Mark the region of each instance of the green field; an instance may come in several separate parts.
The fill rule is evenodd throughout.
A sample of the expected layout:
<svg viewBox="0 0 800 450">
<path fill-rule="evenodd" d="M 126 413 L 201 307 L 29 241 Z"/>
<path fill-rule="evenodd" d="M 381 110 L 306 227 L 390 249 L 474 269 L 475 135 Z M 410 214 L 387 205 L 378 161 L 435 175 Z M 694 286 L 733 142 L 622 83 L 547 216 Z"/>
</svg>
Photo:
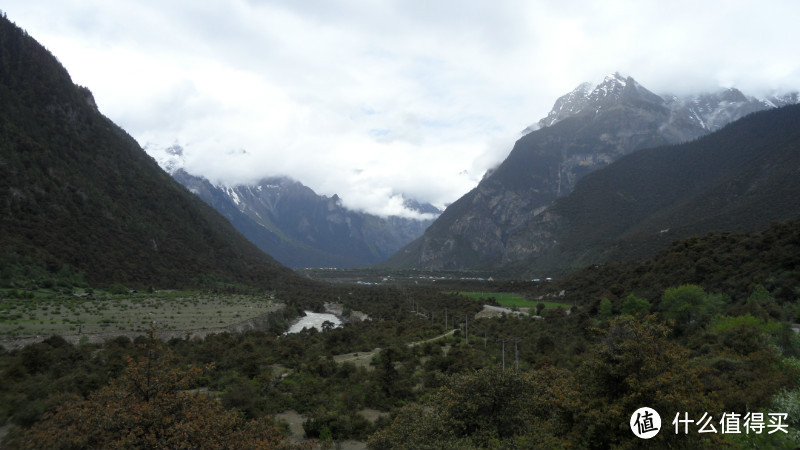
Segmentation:
<svg viewBox="0 0 800 450">
<path fill-rule="evenodd" d="M 493 298 L 497 300 L 498 304 L 504 307 L 534 308 L 537 304 L 542 303 L 548 308 L 561 307 L 566 308 L 570 308 L 574 305 L 564 303 L 530 300 L 525 299 L 522 295 L 513 293 L 476 292 L 459 292 L 458 294 L 477 299 L 484 299 Z"/>
<path fill-rule="evenodd" d="M 116 295 L 104 293 L 82 298 L 71 296 L 39 293 L 32 298 L 0 298 L 0 336 L 20 337 L 33 335 L 93 333 L 146 330 L 153 325 L 162 330 L 188 330 L 224 327 L 282 308 L 281 304 L 267 298 L 243 295 L 216 295 L 187 292 L 170 292 L 168 293 Z"/>
</svg>

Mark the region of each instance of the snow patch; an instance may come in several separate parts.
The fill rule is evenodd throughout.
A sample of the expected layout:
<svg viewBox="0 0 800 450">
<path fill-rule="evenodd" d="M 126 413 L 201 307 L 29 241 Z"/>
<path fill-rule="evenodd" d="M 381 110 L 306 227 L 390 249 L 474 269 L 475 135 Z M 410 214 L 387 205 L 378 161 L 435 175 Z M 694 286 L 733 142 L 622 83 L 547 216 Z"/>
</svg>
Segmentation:
<svg viewBox="0 0 800 450">
<path fill-rule="evenodd" d="M 234 202 L 237 206 L 240 206 L 242 202 L 238 195 L 234 189 L 226 186 L 225 190 L 228 195 Z"/>
</svg>

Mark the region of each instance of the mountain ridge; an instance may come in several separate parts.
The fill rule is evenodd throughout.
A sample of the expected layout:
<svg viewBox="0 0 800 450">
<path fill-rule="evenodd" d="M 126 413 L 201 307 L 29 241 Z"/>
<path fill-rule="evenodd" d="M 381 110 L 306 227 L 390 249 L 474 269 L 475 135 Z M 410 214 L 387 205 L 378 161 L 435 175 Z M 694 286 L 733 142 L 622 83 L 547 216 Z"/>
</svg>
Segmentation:
<svg viewBox="0 0 800 450">
<path fill-rule="evenodd" d="M 639 260 L 649 257 L 673 240 L 714 231 L 748 232 L 758 230 L 774 222 L 800 218 L 800 209 L 795 200 L 800 193 L 800 127 L 800 105 L 792 105 L 752 114 L 696 141 L 676 146 L 640 150 L 620 159 L 613 164 L 589 175 L 579 182 L 572 194 L 557 201 L 548 209 L 548 213 L 509 239 L 507 260 L 535 267 L 537 257 L 547 261 L 550 267 L 575 268 L 609 260 Z"/>
<path fill-rule="evenodd" d="M 296 268 L 315 267 L 351 268 L 368 266 L 384 260 L 400 248 L 421 235 L 433 219 L 420 220 L 396 216 L 382 217 L 345 208 L 337 195 L 330 197 L 318 194 L 300 182 L 286 177 L 268 177 L 251 184 L 226 185 L 213 183 L 204 177 L 191 175 L 182 168 L 180 148 L 173 146 L 166 150 L 164 158 L 156 158 L 162 168 L 172 173 L 173 178 L 223 215 L 250 241 L 285 265 Z M 418 211 L 423 216 L 433 216 L 438 210 L 431 205 L 406 200 L 407 209 Z"/>
<path fill-rule="evenodd" d="M 568 195 L 581 178 L 636 150 L 692 141 L 710 132 L 712 127 L 781 102 L 777 96 L 773 103 L 758 101 L 733 89 L 681 101 L 674 98 L 666 99 L 650 92 L 632 78 L 614 74 L 592 89 L 585 83 L 557 100 L 551 113 L 517 141 L 506 159 L 473 189 L 448 207 L 421 238 L 405 247 L 379 266 L 386 267 L 412 267 L 434 269 L 460 269 L 493 266 L 509 262 L 507 245 L 509 237 L 530 223 L 558 199 Z M 797 94 L 785 96 L 786 102 L 797 100 Z"/>
</svg>

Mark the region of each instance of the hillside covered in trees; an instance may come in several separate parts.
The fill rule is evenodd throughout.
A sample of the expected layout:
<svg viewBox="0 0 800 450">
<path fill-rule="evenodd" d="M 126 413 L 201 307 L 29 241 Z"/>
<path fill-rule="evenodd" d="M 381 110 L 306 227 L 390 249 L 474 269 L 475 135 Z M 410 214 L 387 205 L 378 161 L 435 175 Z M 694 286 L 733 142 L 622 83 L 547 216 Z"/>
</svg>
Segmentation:
<svg viewBox="0 0 800 450">
<path fill-rule="evenodd" d="M 682 145 L 644 149 L 623 157 L 609 166 L 589 174 L 580 180 L 571 194 L 558 200 L 528 226 L 515 232 L 509 239 L 507 260 L 523 272 L 542 270 L 573 270 L 597 262 L 642 260 L 651 257 L 674 241 L 714 231 L 737 232 L 762 230 L 772 222 L 800 219 L 800 174 L 797 170 L 800 161 L 800 105 L 793 105 L 752 114 L 728 125 L 719 131 Z"/>
<path fill-rule="evenodd" d="M 115 282 L 142 287 L 201 285 L 223 280 L 262 286 L 277 286 L 293 279 L 293 275 L 242 237 L 223 217 L 164 173 L 130 136 L 99 112 L 88 89 L 73 84 L 68 73 L 49 52 L 4 16 L 0 21 L 0 149 L 0 264 L 5 276 L 23 279 L 36 272 L 58 273 L 62 268 L 73 274 L 82 273 L 86 281 L 109 285 Z"/>
<path fill-rule="evenodd" d="M 658 257 L 638 265 L 594 267 L 553 283 L 482 282 L 488 298 L 477 300 L 457 294 L 457 283 L 437 286 L 320 286 L 321 292 L 287 302 L 290 310 L 322 310 L 321 297 L 342 299 L 345 309 L 363 311 L 373 319 L 283 336 L 280 328 L 190 339 L 171 339 L 160 351 L 151 339 L 116 338 L 101 344 L 72 345 L 57 337 L 17 350 L 0 352 L 0 418 L 17 426 L 6 442 L 7 448 L 22 448 L 34 440 L 85 434 L 63 426 L 74 414 L 98 414 L 99 401 L 107 408 L 125 396 L 137 371 L 153 360 L 175 375 L 195 372 L 166 397 L 143 398 L 141 408 L 168 411 L 184 399 L 178 392 L 205 392 L 246 418 L 281 428 L 280 416 L 290 410 L 304 416 L 303 433 L 325 445 L 349 439 L 366 440 L 370 448 L 636 448 L 641 444 L 628 425 L 634 410 L 647 405 L 662 414 L 662 431 L 649 442 L 653 448 L 783 448 L 798 444 L 800 396 L 800 337 L 790 328 L 800 317 L 797 292 L 796 223 L 777 224 L 760 233 L 713 235 L 681 241 Z M 538 319 L 524 314 L 476 315 L 485 303 L 492 303 L 491 291 L 518 291 L 527 286 L 530 301 L 557 296 L 556 290 L 572 289 L 558 300 L 574 304 L 569 310 L 554 305 L 543 308 Z M 787 431 L 732 434 L 719 433 L 723 414 L 762 414 L 766 419 L 781 414 Z M 718 433 L 699 433 L 697 424 L 678 434 L 671 422 L 679 412 L 697 421 L 707 413 Z M 710 265 L 705 273 L 686 263 L 707 258 L 731 263 Z M 121 427 L 97 430 L 110 440 L 129 428 Z M 103 414 L 129 414 L 114 407 Z M 235 430 L 250 429 L 243 421 Z M 475 290 L 475 281 L 464 286 Z"/>
</svg>

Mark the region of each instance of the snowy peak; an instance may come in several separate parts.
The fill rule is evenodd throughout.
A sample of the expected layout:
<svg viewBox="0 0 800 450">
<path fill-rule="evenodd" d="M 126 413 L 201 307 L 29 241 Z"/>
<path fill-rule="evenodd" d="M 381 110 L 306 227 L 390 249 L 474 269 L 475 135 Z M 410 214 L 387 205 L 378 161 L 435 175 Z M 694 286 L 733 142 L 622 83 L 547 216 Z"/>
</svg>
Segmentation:
<svg viewBox="0 0 800 450">
<path fill-rule="evenodd" d="M 751 113 L 770 108 L 800 103 L 797 92 L 772 96 L 760 99 L 748 96 L 736 88 L 723 89 L 716 92 L 685 96 L 657 95 L 643 87 L 631 77 L 626 77 L 617 72 L 608 76 L 600 83 L 593 87 L 590 83 L 583 83 L 569 93 L 557 99 L 550 113 L 536 124 L 524 130 L 523 135 L 541 128 L 551 126 L 569 117 L 585 115 L 597 116 L 603 111 L 620 107 L 629 107 L 665 116 L 665 122 L 662 128 L 664 139 L 671 143 L 683 142 L 720 129 L 729 123 Z"/>
<path fill-rule="evenodd" d="M 797 93 L 771 99 L 757 99 L 753 97 L 749 97 L 734 87 L 715 92 L 683 97 L 664 96 L 671 111 L 674 121 L 684 120 L 690 122 L 706 132 L 717 131 L 729 123 L 739 119 L 749 114 L 766 109 L 797 103 Z"/>
<path fill-rule="evenodd" d="M 768 104 L 772 107 L 780 107 L 789 105 L 800 104 L 800 93 L 796 92 L 786 94 L 774 95 L 765 98 L 760 101 Z"/>
<path fill-rule="evenodd" d="M 292 267 L 360 267 L 374 264 L 386 258 L 422 234 L 434 218 L 423 220 L 394 216 L 384 218 L 345 208 L 338 195 L 326 196 L 317 194 L 310 188 L 297 181 L 284 177 L 265 178 L 256 183 L 235 185 L 213 184 L 204 178 L 191 175 L 179 169 L 172 177 L 228 218 L 239 231 L 258 246 L 281 262 Z"/>
<path fill-rule="evenodd" d="M 594 107 L 593 113 L 597 114 L 602 108 L 606 108 L 621 104 L 640 107 L 646 105 L 661 105 L 665 102 L 662 98 L 651 92 L 643 87 L 631 77 L 624 77 L 618 73 L 605 77 L 603 82 L 596 87 L 589 96 L 589 104 Z"/>
<path fill-rule="evenodd" d="M 582 111 L 589 102 L 589 97 L 593 89 L 590 83 L 586 82 L 581 84 L 571 92 L 557 99 L 550 113 L 544 118 L 539 121 L 538 127 L 530 127 L 525 131 L 533 131 L 536 129 L 550 126 L 564 118 L 576 115 Z"/>
<path fill-rule="evenodd" d="M 629 84 L 635 86 L 637 83 L 632 78 L 628 77 L 627 79 L 618 73 L 613 74 L 605 77 L 604 81 L 600 84 L 596 86 L 589 96 L 590 100 L 597 101 L 610 96 L 617 100 L 621 99 L 624 94 L 626 88 Z"/>
<path fill-rule="evenodd" d="M 214 186 L 219 190 L 225 193 L 230 199 L 243 213 L 253 216 L 260 217 L 258 209 L 265 208 L 270 211 L 274 211 L 278 203 L 284 201 L 308 201 L 309 199 L 328 198 L 324 196 L 319 196 L 310 188 L 299 182 L 286 177 L 271 177 L 262 179 L 254 184 L 246 184 L 228 185 L 220 183 Z"/>
<path fill-rule="evenodd" d="M 536 129 L 550 126 L 566 118 L 584 114 L 597 114 L 602 110 L 621 104 L 652 104 L 659 105 L 664 103 L 663 99 L 643 87 L 631 77 L 626 77 L 617 72 L 604 78 L 603 82 L 594 86 L 586 81 L 572 91 L 556 100 L 553 108 L 549 114 L 538 122 L 538 126 L 531 126 L 523 132 L 530 132 Z"/>
<path fill-rule="evenodd" d="M 173 175 L 179 170 L 185 167 L 185 162 L 184 150 L 180 145 L 176 144 L 166 148 L 159 148 L 151 144 L 146 144 L 143 149 L 154 159 L 161 168 L 169 174 Z"/>
</svg>

